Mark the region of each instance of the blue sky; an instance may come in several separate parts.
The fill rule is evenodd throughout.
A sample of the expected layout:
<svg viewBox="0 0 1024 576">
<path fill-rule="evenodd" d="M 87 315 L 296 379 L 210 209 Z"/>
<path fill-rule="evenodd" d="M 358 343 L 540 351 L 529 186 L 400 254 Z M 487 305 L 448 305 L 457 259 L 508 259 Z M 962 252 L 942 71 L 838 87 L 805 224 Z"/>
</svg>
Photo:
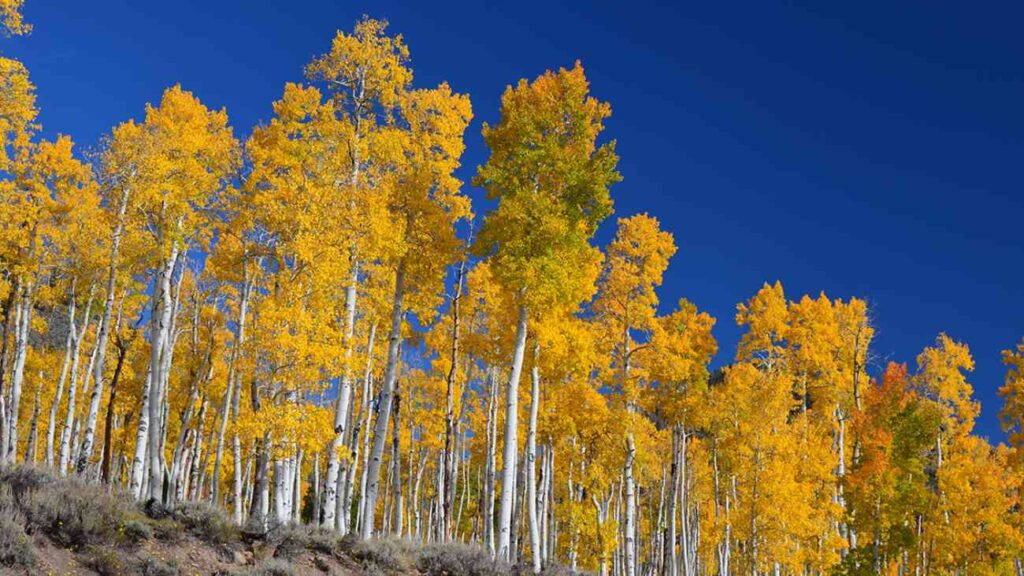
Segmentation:
<svg viewBox="0 0 1024 576">
<path fill-rule="evenodd" d="M 27 0 L 26 17 L 36 27 L 32 36 L 2 41 L 2 53 L 24 60 L 37 84 L 45 134 L 66 133 L 88 149 L 117 122 L 141 115 L 145 103 L 158 100 L 163 88 L 179 82 L 212 107 L 226 107 L 237 134 L 244 136 L 269 114 L 286 81 L 300 81 L 303 64 L 327 49 L 336 29 L 349 30 L 361 14 L 388 19 L 410 46 L 418 86 L 446 81 L 472 97 L 475 114 L 462 173 L 466 180 L 487 157 L 479 132 L 481 120 L 496 120 L 500 95 L 506 84 L 582 59 L 595 94 L 613 105 L 606 133 L 617 140 L 624 181 L 613 190 L 618 216 L 650 212 L 675 234 L 679 247 L 661 296 L 667 308 L 683 295 L 718 317 L 719 364 L 731 358 L 739 332 L 734 324 L 735 304 L 750 297 L 763 282 L 781 280 L 790 299 L 824 291 L 831 297 L 861 296 L 871 303 L 877 329 L 875 372 L 888 359 L 908 362 L 942 330 L 970 345 L 978 364 L 971 380 L 984 407 L 979 432 L 999 440 L 997 389 L 1004 376 L 998 353 L 1024 337 L 1024 162 L 1024 37 L 1018 32 L 1024 9 L 1021 3 L 887 2 L 832 3 L 716 2 L 679 6 L 642 0 L 609 3 L 507 2 L 375 2 L 298 0 L 136 1 Z M 613 221 L 598 233 L 602 244 L 612 235 Z"/>
</svg>

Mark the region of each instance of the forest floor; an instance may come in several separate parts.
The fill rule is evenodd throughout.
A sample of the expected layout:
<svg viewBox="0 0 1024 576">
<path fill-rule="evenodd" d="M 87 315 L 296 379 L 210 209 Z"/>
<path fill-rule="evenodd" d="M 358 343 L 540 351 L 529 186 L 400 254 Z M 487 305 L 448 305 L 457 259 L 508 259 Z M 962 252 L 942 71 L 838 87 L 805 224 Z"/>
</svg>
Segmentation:
<svg viewBox="0 0 1024 576">
<path fill-rule="evenodd" d="M 517 569 L 493 560 L 480 547 L 457 543 L 420 546 L 408 540 L 389 538 L 362 542 L 340 536 L 335 532 L 308 526 L 279 526 L 259 535 L 240 529 L 218 508 L 199 502 L 182 502 L 172 509 L 151 505 L 138 505 L 129 496 L 74 478 L 56 478 L 46 472 L 25 466 L 0 470 L 0 575 L 103 575 L 182 576 L 205 575 L 242 576 L 286 576 L 310 574 L 387 576 L 391 575 L 516 576 Z"/>
</svg>

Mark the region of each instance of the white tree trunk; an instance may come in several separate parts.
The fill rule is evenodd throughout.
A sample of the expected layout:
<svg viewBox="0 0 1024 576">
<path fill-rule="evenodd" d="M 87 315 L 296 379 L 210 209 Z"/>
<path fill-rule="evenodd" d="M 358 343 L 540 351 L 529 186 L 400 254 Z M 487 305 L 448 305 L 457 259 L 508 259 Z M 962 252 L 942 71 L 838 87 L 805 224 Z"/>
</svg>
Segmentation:
<svg viewBox="0 0 1024 576">
<path fill-rule="evenodd" d="M 278 524 L 286 524 L 289 517 L 289 512 L 287 508 L 286 493 L 288 489 L 287 460 L 275 459 L 273 464 L 274 476 L 274 508 L 276 520 Z"/>
<path fill-rule="evenodd" d="M 393 481 L 394 499 L 394 523 L 392 529 L 393 536 L 400 538 L 403 533 L 403 499 L 401 469 L 401 458 L 399 441 L 401 422 L 401 397 L 397 392 L 393 395 L 392 402 L 394 417 L 392 424 L 392 453 L 391 462 L 392 466 L 391 477 Z"/>
<path fill-rule="evenodd" d="M 380 475 L 383 454 L 388 433 L 392 398 L 397 380 L 397 366 L 401 340 L 405 271 L 404 261 L 399 264 L 396 274 L 387 360 L 385 367 L 385 374 L 377 417 L 375 421 L 372 446 L 367 465 L 367 478 L 364 511 L 362 520 L 361 533 L 362 540 L 371 538 L 375 527 L 376 505 L 380 484 Z"/>
<path fill-rule="evenodd" d="M 136 432 L 135 446 L 131 469 L 129 484 L 129 492 L 137 499 L 141 499 L 146 478 L 146 458 L 148 445 L 149 413 L 151 398 L 151 388 L 149 384 L 152 379 L 152 367 L 150 367 L 146 377 L 143 382 L 141 404 Z"/>
<path fill-rule="evenodd" d="M 625 481 L 625 505 L 624 548 L 626 576 L 636 576 L 636 511 L 634 467 L 636 448 L 632 430 L 627 435 L 627 453 L 624 473 Z"/>
<path fill-rule="evenodd" d="M 40 398 L 42 387 L 40 384 L 35 391 L 32 414 L 30 422 L 30 430 L 25 454 L 24 463 L 33 466 L 37 464 L 38 427 L 40 412 Z M 42 375 L 41 371 L 39 375 L 41 380 Z"/>
<path fill-rule="evenodd" d="M 24 376 L 24 367 L 28 351 L 28 340 L 31 323 L 33 285 L 31 281 L 23 290 L 19 302 L 15 338 L 15 352 L 10 391 L 10 399 L 8 405 L 8 417 L 9 421 L 7 433 L 3 438 L 8 447 L 4 458 L 8 463 L 14 463 L 17 455 L 19 410 Z"/>
<path fill-rule="evenodd" d="M 171 345 L 171 319 L 174 307 L 172 293 L 172 277 L 178 257 L 178 247 L 175 241 L 170 256 L 161 265 L 156 281 L 154 304 L 150 333 L 152 341 L 149 376 L 150 399 L 149 406 L 149 426 L 147 454 L 149 483 L 148 498 L 162 501 L 163 497 L 163 429 L 162 425 L 165 373 L 164 355 L 169 354 Z"/>
<path fill-rule="evenodd" d="M 93 379 L 94 383 L 84 430 L 84 436 L 76 467 L 78 474 L 83 473 L 92 455 L 95 441 L 95 431 L 103 387 L 103 374 L 115 299 L 116 281 L 120 244 L 123 233 L 125 216 L 129 192 L 126 186 L 122 191 L 118 214 L 117 223 L 112 237 L 110 257 L 106 287 L 106 296 L 103 313 L 98 327 L 97 338 L 98 347 L 94 367 Z"/>
<path fill-rule="evenodd" d="M 365 452 L 369 435 L 368 427 L 370 419 L 370 401 L 372 394 L 372 377 L 373 353 L 376 336 L 377 322 L 375 321 L 371 324 L 366 349 L 366 364 L 363 381 L 361 401 L 359 411 L 356 417 L 356 426 L 350 435 L 349 444 L 349 450 L 351 457 L 351 463 L 348 468 L 348 477 L 345 485 L 344 502 L 343 508 L 347 516 L 343 520 L 346 532 L 351 527 L 350 516 L 357 473 L 361 470 L 363 480 L 360 488 L 361 492 L 365 489 L 365 465 L 360 468 L 359 464 L 361 454 L 365 462 Z M 361 517 L 357 512 L 357 523 Z"/>
<path fill-rule="evenodd" d="M 537 500 L 536 441 L 540 386 L 539 361 L 539 344 L 535 340 L 534 345 L 533 365 L 531 371 L 531 397 L 526 452 L 526 471 L 527 493 L 526 502 L 528 515 L 533 573 L 539 574 L 542 568 L 540 531 L 538 519 Z"/>
<path fill-rule="evenodd" d="M 216 451 L 214 461 L 211 500 L 214 504 L 219 504 L 220 471 L 224 448 L 224 443 L 228 419 L 232 409 L 232 401 L 240 384 L 237 369 L 237 365 L 245 339 L 249 302 L 253 288 L 254 279 L 250 277 L 247 267 L 244 274 L 238 312 L 236 339 L 231 351 L 227 373 L 227 385 L 221 407 Z M 240 523 L 241 507 L 236 505 L 236 523 Z M 234 466 L 240 478 L 241 461 L 235 460 Z M 241 501 L 237 491 L 235 501 Z M 233 407 L 237 412 L 237 403 Z"/>
<path fill-rule="evenodd" d="M 52 469 L 54 461 L 54 447 L 57 418 L 71 364 L 73 351 L 78 339 L 76 320 L 76 303 L 75 282 L 73 278 L 69 292 L 68 315 L 68 332 L 65 347 L 65 353 L 60 376 L 55 394 L 51 405 L 47 427 L 45 458 L 45 466 Z"/>
<path fill-rule="evenodd" d="M 61 433 L 58 466 L 58 473 L 62 475 L 66 473 L 71 456 L 72 440 L 72 433 L 75 421 L 78 384 L 78 378 L 82 344 L 90 321 L 91 298 L 87 304 L 82 327 L 76 336 L 72 357 L 72 363 L 69 378 L 68 403 L 64 426 Z"/>
<path fill-rule="evenodd" d="M 358 262 L 352 261 L 352 273 L 349 284 L 346 288 L 346 302 L 344 332 L 344 366 L 335 405 L 334 432 L 328 454 L 329 458 L 325 484 L 324 523 L 326 527 L 339 529 L 344 533 L 347 527 L 336 516 L 338 505 L 338 489 L 341 482 L 341 462 L 339 453 L 344 445 L 346 426 L 348 422 L 352 385 L 351 369 L 350 365 L 353 351 L 353 340 L 356 306 L 358 275 Z"/>
<path fill-rule="evenodd" d="M 511 560 L 512 515 L 515 484 L 517 452 L 518 398 L 518 389 L 526 346 L 528 317 L 525 304 L 520 304 L 513 359 L 507 389 L 506 415 L 503 460 L 502 484 L 498 528 L 498 557 L 507 560 Z"/>
<path fill-rule="evenodd" d="M 245 487 L 243 480 L 242 468 L 240 464 L 242 462 L 241 453 L 241 441 L 239 436 L 236 431 L 232 438 L 233 474 L 233 518 L 236 523 L 241 525 L 244 520 L 244 506 L 245 498 L 243 494 Z M 238 406 L 239 402 L 233 400 L 234 407 L 232 413 L 233 421 L 237 423 Z M 236 400 L 240 393 L 240 387 L 236 385 L 234 393 Z"/>
<path fill-rule="evenodd" d="M 293 460 L 294 461 L 291 472 L 291 477 L 294 487 L 290 499 L 290 506 L 292 514 L 292 522 L 296 524 L 301 523 L 302 495 L 302 477 L 301 473 L 304 456 L 303 452 L 300 448 Z"/>
<path fill-rule="evenodd" d="M 485 465 L 484 496 L 484 521 L 483 538 L 492 557 L 497 553 L 494 530 L 494 514 L 496 471 L 497 416 L 499 385 L 495 369 L 491 368 L 488 376 L 489 380 L 486 430 L 487 454 Z"/>
</svg>

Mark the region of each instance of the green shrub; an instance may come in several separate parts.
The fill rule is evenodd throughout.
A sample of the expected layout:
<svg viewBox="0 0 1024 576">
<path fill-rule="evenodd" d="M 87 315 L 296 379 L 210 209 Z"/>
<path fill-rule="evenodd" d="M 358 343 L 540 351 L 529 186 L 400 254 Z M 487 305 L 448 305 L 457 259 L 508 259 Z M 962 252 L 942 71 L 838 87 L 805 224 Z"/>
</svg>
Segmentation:
<svg viewBox="0 0 1024 576">
<path fill-rule="evenodd" d="M 119 528 L 131 514 L 131 508 L 124 499 L 108 494 L 104 488 L 75 479 L 64 479 L 43 484 L 24 493 L 19 500 L 19 505 L 27 520 L 28 524 L 39 528 L 64 545 L 77 545 L 108 542 L 116 536 Z"/>
<path fill-rule="evenodd" d="M 305 525 L 301 526 L 289 525 L 280 527 L 268 533 L 268 541 L 276 545 L 274 557 L 290 558 L 306 550 L 328 554 L 335 554 L 339 551 L 341 538 L 335 531 L 319 527 Z"/>
<path fill-rule="evenodd" d="M 0 566 L 12 567 L 16 566 L 31 567 L 35 562 L 35 552 L 30 539 L 25 532 L 24 526 L 19 515 L 16 511 L 0 509 Z"/>
<path fill-rule="evenodd" d="M 180 523 L 170 518 L 159 520 L 150 520 L 148 524 L 152 530 L 154 537 L 158 540 L 171 544 L 179 542 L 184 538 L 185 534 Z"/>
<path fill-rule="evenodd" d="M 280 559 L 272 558 L 264 561 L 250 570 L 248 573 L 249 576 L 294 576 L 295 572 L 290 564 Z"/>
<path fill-rule="evenodd" d="M 148 554 L 141 557 L 137 562 L 136 567 L 133 573 L 143 576 L 180 576 L 180 570 L 175 560 L 169 562 L 165 562 Z"/>
<path fill-rule="evenodd" d="M 208 503 L 191 501 L 179 503 L 174 512 L 174 518 L 180 522 L 195 536 L 206 542 L 221 544 L 226 544 L 238 538 L 239 530 L 221 509 Z"/>
<path fill-rule="evenodd" d="M 420 551 L 417 562 L 417 568 L 421 573 L 431 576 L 509 576 L 513 573 L 511 568 L 506 562 L 494 560 L 485 550 L 478 546 L 457 542 L 429 544 Z"/>
<path fill-rule="evenodd" d="M 55 481 L 54 477 L 48 472 L 42 469 L 29 466 L 14 466 L 0 470 L 0 485 L 5 486 L 9 488 L 16 501 L 21 501 L 25 494 L 39 489 L 46 485 Z"/>
<path fill-rule="evenodd" d="M 414 567 L 416 556 L 416 544 L 404 539 L 390 538 L 381 538 L 361 541 L 352 546 L 351 554 L 368 574 L 390 574 L 407 573 Z"/>
<path fill-rule="evenodd" d="M 153 529 L 143 521 L 132 519 L 125 522 L 121 527 L 120 532 L 121 540 L 126 543 L 132 545 L 136 545 L 153 538 Z"/>
<path fill-rule="evenodd" d="M 102 576 L 120 576 L 125 574 L 124 566 L 120 558 L 115 551 L 109 548 L 100 546 L 90 546 L 86 551 L 85 559 L 83 563 L 88 567 Z"/>
</svg>

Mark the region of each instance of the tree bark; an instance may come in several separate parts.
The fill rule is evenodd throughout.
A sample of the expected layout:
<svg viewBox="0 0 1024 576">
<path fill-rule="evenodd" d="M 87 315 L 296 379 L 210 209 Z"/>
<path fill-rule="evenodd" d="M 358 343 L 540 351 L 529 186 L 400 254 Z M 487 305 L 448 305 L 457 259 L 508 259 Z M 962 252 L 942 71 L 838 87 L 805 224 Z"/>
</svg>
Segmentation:
<svg viewBox="0 0 1024 576">
<path fill-rule="evenodd" d="M 21 394 L 24 377 L 24 367 L 28 352 L 28 340 L 31 323 L 34 282 L 29 282 L 23 287 L 19 301 L 16 325 L 14 359 L 7 416 L 9 421 L 3 440 L 6 445 L 4 460 L 9 463 L 14 463 L 16 459 L 18 439 L 18 426 Z"/>
<path fill-rule="evenodd" d="M 539 344 L 535 337 L 533 353 L 533 364 L 531 368 L 531 398 L 526 451 L 526 472 L 527 492 L 526 501 L 529 523 L 532 566 L 533 573 L 539 574 L 542 567 L 540 530 L 537 506 L 537 495 L 536 442 L 540 387 L 539 358 Z"/>
<path fill-rule="evenodd" d="M 367 478 L 366 494 L 361 534 L 362 539 L 371 538 L 375 527 L 376 503 L 379 490 L 382 459 L 390 416 L 392 396 L 394 392 L 397 379 L 397 367 L 399 351 L 402 338 L 401 333 L 402 325 L 405 272 L 405 260 L 399 264 L 396 274 L 387 360 L 384 381 L 381 392 L 379 410 L 375 423 L 372 446 L 367 467 Z"/>
<path fill-rule="evenodd" d="M 346 528 L 341 525 L 340 518 L 336 518 L 338 506 L 338 490 L 343 467 L 339 455 L 344 442 L 352 389 L 351 362 L 353 347 L 359 265 L 353 257 L 351 261 L 352 271 L 349 284 L 346 288 L 346 303 L 343 340 L 344 352 L 344 365 L 336 399 L 333 436 L 328 453 L 329 457 L 325 483 L 324 526 L 346 532 Z"/>
<path fill-rule="evenodd" d="M 527 326 L 528 316 L 525 304 L 520 304 L 513 359 L 507 389 L 506 415 L 503 459 L 502 485 L 498 529 L 498 557 L 507 560 L 511 560 L 512 517 L 516 470 L 518 409 L 518 389 L 522 368 L 527 336 Z"/>
<path fill-rule="evenodd" d="M 45 456 L 45 464 L 47 468 L 52 468 L 54 459 L 54 448 L 56 425 L 60 403 L 61 403 L 69 371 L 74 347 L 78 337 L 76 323 L 76 281 L 72 279 L 69 290 L 68 317 L 68 331 L 65 346 L 65 354 L 57 387 L 52 402 L 47 426 Z"/>
<path fill-rule="evenodd" d="M 58 465 L 58 472 L 61 476 L 66 472 L 71 456 L 72 437 L 71 435 L 75 420 L 81 347 L 90 322 L 91 298 L 86 305 L 82 328 L 76 336 L 72 356 L 72 363 L 69 378 L 68 403 L 64 426 L 61 432 Z"/>
<path fill-rule="evenodd" d="M 499 387 L 498 380 L 494 368 L 490 368 L 488 374 L 488 400 L 486 430 L 487 453 L 485 465 L 485 473 L 483 501 L 484 519 L 483 538 L 492 557 L 496 555 L 494 511 L 496 475 L 497 416 Z"/>
<path fill-rule="evenodd" d="M 148 443 L 147 451 L 149 484 L 148 498 L 163 501 L 163 430 L 161 425 L 164 393 L 163 386 L 166 381 L 165 369 L 166 365 L 165 360 L 170 353 L 172 336 L 171 324 L 174 305 L 172 293 L 172 278 L 178 258 L 178 244 L 174 241 L 170 256 L 161 264 L 157 278 L 157 286 L 150 332 L 153 343 L 150 359 L 150 374 L 149 385 L 150 389 Z"/>
<path fill-rule="evenodd" d="M 220 472 L 224 448 L 224 441 L 235 388 L 239 386 L 237 370 L 237 365 L 245 339 L 245 333 L 249 303 L 254 281 L 250 274 L 248 266 L 243 265 L 243 279 L 237 318 L 237 329 L 236 338 L 229 357 L 225 391 L 219 414 L 219 425 L 213 471 L 213 480 L 211 488 L 211 501 L 215 504 L 219 504 L 219 498 Z M 239 469 L 240 463 L 236 461 L 234 466 Z M 236 523 L 240 521 L 237 517 Z"/>
<path fill-rule="evenodd" d="M 359 411 L 355 418 L 356 425 L 349 436 L 349 442 L 350 464 L 348 468 L 348 476 L 343 496 L 344 500 L 343 508 L 346 515 L 344 520 L 346 530 L 350 529 L 351 525 L 350 516 L 357 473 L 362 470 L 363 481 L 360 488 L 361 492 L 365 489 L 365 466 L 359 467 L 361 451 L 365 452 L 369 435 L 370 401 L 372 394 L 372 377 L 373 353 L 376 336 L 377 323 L 375 319 L 370 328 L 366 350 L 366 364 L 364 374 L 361 401 Z M 362 516 L 357 511 L 357 523 Z"/>
<path fill-rule="evenodd" d="M 444 488 L 452 483 L 455 475 L 455 452 L 452 447 L 454 430 L 454 391 L 458 374 L 458 362 L 460 342 L 460 333 L 461 323 L 460 306 L 463 289 L 466 263 L 464 258 L 460 263 L 458 270 L 455 291 L 451 304 L 452 332 L 452 340 L 450 352 L 450 366 L 446 378 L 446 402 L 444 452 L 444 472 L 438 487 L 438 492 L 443 495 L 443 504 L 440 511 L 440 522 L 444 541 L 452 539 L 451 524 L 452 491 Z"/>
<path fill-rule="evenodd" d="M 110 260 L 108 270 L 104 308 L 97 334 L 97 351 L 93 377 L 94 385 L 91 395 L 82 444 L 75 470 L 80 474 L 84 472 L 93 451 L 96 425 L 103 388 L 103 374 L 115 299 L 116 279 L 120 245 L 124 230 L 126 209 L 130 189 L 123 187 L 117 220 L 111 242 Z"/>
</svg>

